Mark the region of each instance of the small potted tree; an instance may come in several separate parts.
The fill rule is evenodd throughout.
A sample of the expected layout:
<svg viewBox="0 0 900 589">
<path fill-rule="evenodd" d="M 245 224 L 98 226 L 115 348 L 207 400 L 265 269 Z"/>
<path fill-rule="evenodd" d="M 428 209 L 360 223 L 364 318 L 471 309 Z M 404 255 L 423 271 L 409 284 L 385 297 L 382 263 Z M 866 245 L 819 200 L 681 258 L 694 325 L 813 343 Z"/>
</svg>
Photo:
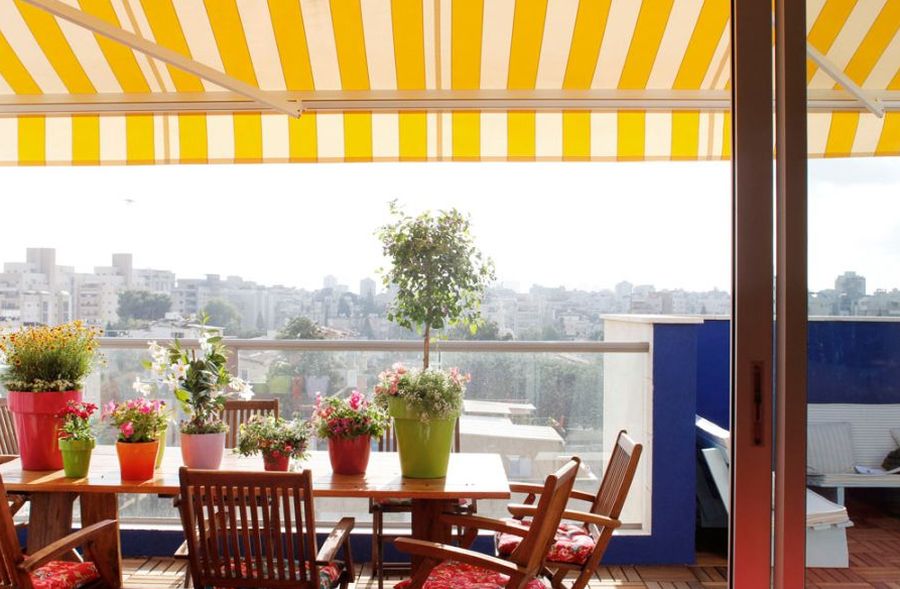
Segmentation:
<svg viewBox="0 0 900 589">
<path fill-rule="evenodd" d="M 330 462 L 334 473 L 350 475 L 365 473 L 369 460 L 372 437 L 379 437 L 384 434 L 388 417 L 380 407 L 370 404 L 363 394 L 355 389 L 347 399 L 335 396 L 324 398 L 317 393 L 312 420 L 312 427 L 320 439 L 327 439 Z"/>
<path fill-rule="evenodd" d="M 420 331 L 423 336 L 423 365 L 421 370 L 407 370 L 400 365 L 382 374 L 376 392 L 376 401 L 388 410 L 394 420 L 403 475 L 415 478 L 438 478 L 446 475 L 455 422 L 461 410 L 467 377 L 457 370 L 443 371 L 430 367 L 430 350 L 432 331 L 459 326 L 475 332 L 481 323 L 480 305 L 486 288 L 494 278 L 493 262 L 482 256 L 470 233 L 470 218 L 455 209 L 434 213 L 426 212 L 414 217 L 403 212 L 394 201 L 389 205 L 394 221 L 380 228 L 378 234 L 383 246 L 383 253 L 391 262 L 391 267 L 382 273 L 385 286 L 396 288 L 396 296 L 386 316 L 401 326 Z"/>
<path fill-rule="evenodd" d="M 252 395 L 249 384 L 230 375 L 227 365 L 227 350 L 218 331 L 204 326 L 199 338 L 199 351 L 184 348 L 177 338 L 168 348 L 151 341 L 149 348 L 152 359 L 148 366 L 159 383 L 172 390 L 187 418 L 180 423 L 182 463 L 191 468 L 218 469 L 224 453 L 225 439 L 228 427 L 222 418 L 222 411 L 226 400 L 237 391 L 246 398 Z"/>
<path fill-rule="evenodd" d="M 307 452 L 309 436 L 309 429 L 306 423 L 299 419 L 286 420 L 280 417 L 272 416 L 255 415 L 240 427 L 240 434 L 237 447 L 234 451 L 245 456 L 250 456 L 259 453 L 263 454 L 264 469 L 268 471 L 288 471 L 291 458 L 300 459 L 307 457 Z"/>
<path fill-rule="evenodd" d="M 54 327 L 42 326 L 27 328 L 0 336 L 0 364 L 6 364 L 7 368 L 0 376 L 0 381 L 7 388 L 9 408 L 14 417 L 22 467 L 27 470 L 59 470 L 63 464 L 58 442 L 58 434 L 62 419 L 59 415 L 70 401 L 81 402 L 83 382 L 99 359 L 97 337 L 100 333 L 99 329 L 83 325 L 79 320 Z"/>
<path fill-rule="evenodd" d="M 96 443 L 96 439 L 90 423 L 91 417 L 97 408 L 96 404 L 73 401 L 69 401 L 64 409 L 57 415 L 62 421 L 59 431 L 58 443 L 62 456 L 64 472 L 67 477 L 74 478 L 85 478 L 88 473 L 92 451 Z"/>
</svg>

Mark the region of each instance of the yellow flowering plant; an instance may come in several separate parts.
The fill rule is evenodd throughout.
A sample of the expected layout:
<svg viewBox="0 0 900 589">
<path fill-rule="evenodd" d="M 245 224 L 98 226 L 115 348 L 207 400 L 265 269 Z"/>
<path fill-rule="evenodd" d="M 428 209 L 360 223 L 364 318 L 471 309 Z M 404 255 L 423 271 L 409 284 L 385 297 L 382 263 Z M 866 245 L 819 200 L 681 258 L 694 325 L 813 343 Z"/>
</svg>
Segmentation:
<svg viewBox="0 0 900 589">
<path fill-rule="evenodd" d="M 0 335 L 0 365 L 6 364 L 6 368 L 0 375 L 0 381 L 9 391 L 34 392 L 67 391 L 80 389 L 85 378 L 102 358 L 98 351 L 98 337 L 102 332 L 99 328 L 86 326 L 80 320 L 56 326 L 35 326 Z"/>
</svg>

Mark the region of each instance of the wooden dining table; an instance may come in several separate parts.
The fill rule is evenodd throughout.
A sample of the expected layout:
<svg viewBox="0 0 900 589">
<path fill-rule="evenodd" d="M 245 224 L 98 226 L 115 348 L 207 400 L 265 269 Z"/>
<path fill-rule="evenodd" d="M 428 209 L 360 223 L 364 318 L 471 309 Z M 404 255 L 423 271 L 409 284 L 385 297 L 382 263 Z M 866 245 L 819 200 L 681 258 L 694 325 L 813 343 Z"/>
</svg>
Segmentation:
<svg viewBox="0 0 900 589">
<path fill-rule="evenodd" d="M 361 475 L 339 475 L 332 472 L 327 452 L 312 452 L 309 458 L 292 464 L 292 469 L 312 469 L 315 497 L 388 499 L 410 499 L 412 504 L 412 536 L 419 539 L 450 543 L 452 530 L 437 517 L 450 509 L 461 499 L 509 499 L 509 485 L 500 455 L 488 453 L 451 453 L 447 477 L 438 479 L 405 479 L 401 474 L 398 454 L 390 452 L 372 452 L 366 473 Z M 27 545 L 27 552 L 33 552 L 71 532 L 74 500 L 80 500 L 82 527 L 107 519 L 118 520 L 118 494 L 144 494 L 176 496 L 179 492 L 179 469 L 182 465 L 180 453 L 174 448 L 168 449 L 162 464 L 155 472 L 153 478 L 145 481 L 121 480 L 114 446 L 99 446 L 94 450 L 88 477 L 79 479 L 67 478 L 63 471 L 24 471 L 18 458 L 0 465 L 0 475 L 7 490 L 28 493 L 31 499 Z M 262 457 L 242 457 L 227 450 L 220 470 L 263 471 Z M 117 564 L 121 580 L 121 556 L 119 542 L 94 547 L 103 558 Z"/>
</svg>

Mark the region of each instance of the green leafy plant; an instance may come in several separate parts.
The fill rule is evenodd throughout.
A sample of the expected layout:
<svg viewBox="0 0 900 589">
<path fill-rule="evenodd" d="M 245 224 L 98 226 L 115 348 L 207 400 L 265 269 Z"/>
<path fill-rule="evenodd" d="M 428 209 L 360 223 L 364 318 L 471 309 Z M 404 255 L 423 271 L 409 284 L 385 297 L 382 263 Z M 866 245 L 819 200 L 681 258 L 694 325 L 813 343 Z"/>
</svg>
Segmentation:
<svg viewBox="0 0 900 589">
<path fill-rule="evenodd" d="M 250 398 L 253 394 L 249 384 L 231 375 L 227 366 L 228 352 L 218 331 L 212 328 L 203 328 L 199 341 L 199 351 L 185 348 L 177 338 L 168 348 L 150 341 L 149 348 L 152 360 L 144 365 L 151 370 L 157 386 L 166 386 L 172 390 L 182 409 L 189 417 L 181 423 L 180 432 L 186 434 L 197 434 L 220 433 L 227 431 L 227 426 L 222 419 L 222 410 L 227 399 L 237 392 L 244 398 Z M 138 379 L 133 386 L 145 395 L 149 392 L 149 386 L 143 390 L 144 385 Z"/>
<path fill-rule="evenodd" d="M 390 398 L 402 398 L 411 410 L 417 414 L 420 420 L 425 421 L 454 417 L 460 413 L 467 384 L 470 380 L 470 375 L 461 373 L 455 367 L 447 371 L 428 368 L 419 370 L 406 368 L 398 363 L 379 375 L 379 381 L 375 388 L 375 404 L 386 409 Z"/>
<path fill-rule="evenodd" d="M 259 453 L 263 453 L 275 458 L 286 455 L 296 459 L 302 459 L 308 456 L 307 448 L 310 434 L 308 425 L 303 421 L 299 419 L 286 420 L 280 417 L 256 415 L 240 426 L 240 434 L 237 447 L 234 451 L 244 456 L 249 456 Z"/>
<path fill-rule="evenodd" d="M 0 364 L 7 363 L 7 368 L 0 376 L 0 380 L 8 390 L 26 392 L 69 391 L 81 389 L 85 378 L 102 358 L 99 354 L 97 338 L 102 331 L 98 328 L 85 326 L 80 320 L 52 327 L 46 326 L 29 327 L 0 336 Z"/>
<path fill-rule="evenodd" d="M 312 425 L 318 437 L 324 439 L 335 437 L 340 438 L 354 438 L 365 435 L 380 437 L 386 429 L 388 417 L 383 408 L 369 403 L 363 394 L 355 389 L 347 400 L 334 396 L 325 398 L 317 394 L 312 420 Z"/>
<path fill-rule="evenodd" d="M 396 286 L 397 296 L 388 311 L 387 318 L 406 328 L 422 330 L 424 342 L 423 368 L 428 369 L 431 331 L 446 327 L 465 326 L 474 333 L 481 322 L 480 306 L 486 288 L 495 278 L 493 261 L 483 258 L 470 233 L 470 218 L 455 209 L 434 213 L 426 212 L 414 217 L 403 212 L 394 200 L 389 205 L 394 221 L 381 227 L 376 233 L 383 245 L 383 253 L 392 263 L 391 269 L 382 272 L 385 287 Z"/>
</svg>

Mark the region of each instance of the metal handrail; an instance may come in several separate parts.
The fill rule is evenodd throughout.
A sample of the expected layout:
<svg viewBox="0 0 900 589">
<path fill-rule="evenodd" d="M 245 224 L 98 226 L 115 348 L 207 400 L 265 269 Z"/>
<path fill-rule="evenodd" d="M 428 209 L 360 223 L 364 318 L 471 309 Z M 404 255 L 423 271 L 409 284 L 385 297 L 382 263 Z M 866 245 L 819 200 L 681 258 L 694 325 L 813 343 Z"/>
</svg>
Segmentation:
<svg viewBox="0 0 900 589">
<path fill-rule="evenodd" d="M 440 352 L 496 352 L 519 353 L 649 353 L 650 347 L 649 342 L 546 341 L 478 341 L 460 340 L 456 341 L 432 341 L 430 350 Z M 297 340 L 275 339 L 233 339 L 227 338 L 223 341 L 228 348 L 237 351 L 245 350 L 310 351 L 407 351 L 416 352 L 422 350 L 422 343 L 417 340 Z M 100 337 L 100 347 L 107 349 L 144 349 L 153 340 L 163 346 L 172 343 L 171 339 L 132 338 Z M 198 340 L 194 339 L 178 340 L 186 347 L 199 347 Z"/>
</svg>

